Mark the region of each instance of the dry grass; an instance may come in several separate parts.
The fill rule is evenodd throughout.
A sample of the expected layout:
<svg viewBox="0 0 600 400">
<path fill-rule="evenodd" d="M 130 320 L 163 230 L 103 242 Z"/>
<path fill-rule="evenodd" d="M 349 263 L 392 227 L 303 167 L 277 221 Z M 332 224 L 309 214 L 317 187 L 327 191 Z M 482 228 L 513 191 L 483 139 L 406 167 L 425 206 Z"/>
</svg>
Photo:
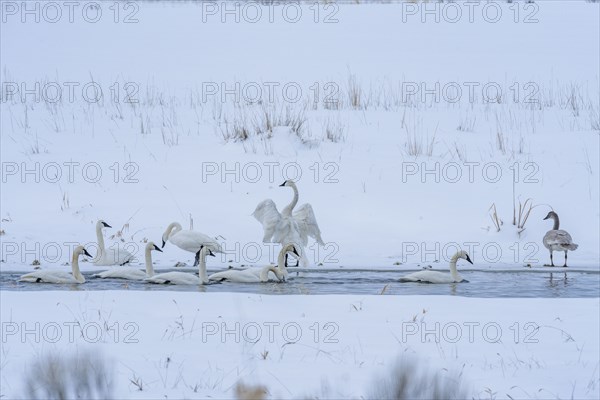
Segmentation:
<svg viewBox="0 0 600 400">
<path fill-rule="evenodd" d="M 370 399 L 393 400 L 416 399 L 441 400 L 470 398 L 462 380 L 462 373 L 457 373 L 444 369 L 436 370 L 413 357 L 402 356 L 389 371 L 388 375 L 377 377 L 372 386 L 372 390 L 366 397 Z"/>
<path fill-rule="evenodd" d="M 25 381 L 25 393 L 24 398 L 33 399 L 108 399 L 113 398 L 112 393 L 112 368 L 103 357 L 91 352 L 83 352 L 69 356 L 57 353 L 48 354 L 39 358 L 32 364 Z"/>
<path fill-rule="evenodd" d="M 267 399 L 268 391 L 266 387 L 262 385 L 249 385 L 239 382 L 235 388 L 235 396 L 237 400 L 263 400 Z"/>
</svg>

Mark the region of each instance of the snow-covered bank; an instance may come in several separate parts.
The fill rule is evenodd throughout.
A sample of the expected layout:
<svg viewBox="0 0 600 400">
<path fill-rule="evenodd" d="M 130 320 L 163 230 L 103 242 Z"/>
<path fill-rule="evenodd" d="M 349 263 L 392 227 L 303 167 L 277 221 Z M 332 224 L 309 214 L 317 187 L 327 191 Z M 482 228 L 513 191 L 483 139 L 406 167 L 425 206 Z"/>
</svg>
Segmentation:
<svg viewBox="0 0 600 400">
<path fill-rule="evenodd" d="M 477 268 L 505 264 L 541 266 L 550 259 L 540 240 L 552 224 L 542 219 L 551 207 L 561 216 L 561 228 L 568 230 L 579 247 L 569 258 L 571 267 L 600 270 L 599 149 L 598 58 L 598 4 L 576 2 L 564 8 L 559 1 L 540 4 L 536 24 L 515 23 L 511 17 L 515 5 L 500 3 L 506 18 L 496 25 L 482 20 L 424 24 L 417 18 L 398 25 L 402 5 L 340 5 L 336 24 L 316 24 L 305 18 L 299 22 L 221 23 L 219 18 L 202 23 L 202 7 L 195 4 L 143 3 L 136 24 L 90 23 L 25 24 L 11 17 L 2 27 L 3 85 L 1 136 L 2 176 L 1 206 L 2 270 L 28 270 L 36 258 L 45 267 L 62 267 L 76 241 L 93 247 L 95 221 L 102 217 L 116 228 L 106 232 L 109 239 L 138 252 L 146 239 L 159 242 L 166 225 L 175 220 L 201 231 L 221 238 L 228 255 L 212 260 L 218 266 L 273 263 L 277 249 L 261 242 L 263 229 L 250 215 L 261 200 L 271 197 L 280 209 L 291 200 L 291 191 L 277 186 L 287 177 L 298 180 L 301 202 L 312 203 L 327 246 L 306 249 L 313 265 L 327 267 L 414 267 L 439 261 L 442 268 L 459 246 L 469 252 Z M 155 254 L 156 268 L 171 267 L 180 260 L 189 263 L 193 256 L 168 245 L 164 254 Z M 511 222 L 520 203 L 534 206 L 521 233 Z M 246 89 L 273 83 L 277 89 L 273 102 L 264 89 L 258 101 L 248 102 Z M 99 87 L 104 93 L 103 101 L 93 102 L 81 89 Z M 303 89 L 299 102 L 280 90 L 290 83 Z M 65 47 L 47 52 L 46 40 L 63 43 Z M 564 32 L 579 33 L 577 46 L 564 38 Z M 163 44 L 194 43 L 189 52 Z M 499 233 L 491 219 L 494 209 L 503 224 Z M 445 87 L 462 90 L 458 99 Z M 31 57 L 45 59 L 43 69 Z M 55 103 L 55 87 L 64 89 Z M 562 254 L 556 254 L 556 264 L 562 266 Z M 234 34 L 246 40 L 229 40 Z M 395 40 L 392 51 L 386 40 Z"/>
<path fill-rule="evenodd" d="M 151 293 L 112 291 L 78 293 L 68 292 L 1 292 L 2 337 L 1 394 L 12 399 L 23 394 L 23 378 L 32 362 L 54 352 L 66 355 L 90 349 L 108 358 L 115 398 L 177 398 L 233 397 L 236 382 L 266 385 L 272 398 L 358 398 L 371 393 L 377 376 L 387 376 L 392 365 L 402 355 L 415 354 L 432 369 L 448 376 L 456 371 L 474 398 L 549 398 L 596 398 L 600 396 L 599 363 L 599 299 L 474 299 L 440 296 L 266 296 L 235 294 L 177 293 Z M 142 384 L 142 392 L 133 382 Z"/>
</svg>

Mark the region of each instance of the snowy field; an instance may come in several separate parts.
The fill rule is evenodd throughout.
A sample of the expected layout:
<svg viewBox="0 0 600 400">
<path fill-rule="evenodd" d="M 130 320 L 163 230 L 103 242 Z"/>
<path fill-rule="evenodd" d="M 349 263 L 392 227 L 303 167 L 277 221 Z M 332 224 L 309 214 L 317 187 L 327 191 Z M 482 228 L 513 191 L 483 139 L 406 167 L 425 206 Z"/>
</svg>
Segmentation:
<svg viewBox="0 0 600 400">
<path fill-rule="evenodd" d="M 585 279 L 600 286 L 600 4 L 596 2 L 413 2 L 388 4 L 212 2 L 4 2 L 0 2 L 1 256 L 1 289 L 0 398 L 47 397 L 33 392 L 27 377 L 57 359 L 80 356 L 82 366 L 90 356 L 107 391 L 96 397 L 132 398 L 376 398 L 406 375 L 409 397 L 431 398 L 413 374 L 418 364 L 446 386 L 440 398 L 600 398 L 599 297 L 531 283 L 532 293 L 548 288 L 559 293 L 544 299 L 515 292 L 514 298 L 463 298 L 455 285 L 476 285 L 478 281 L 448 284 L 448 295 L 434 296 L 419 283 L 404 292 L 397 278 L 425 267 L 446 272 L 452 255 L 462 248 L 474 265 L 460 258 L 457 270 L 486 271 L 486 285 L 526 292 L 531 274 L 562 280 Z M 198 287 L 173 291 L 92 278 L 92 273 L 112 268 L 93 265 L 98 251 L 96 225 L 102 219 L 112 226 L 103 231 L 107 249 L 125 249 L 134 254 L 133 265 L 143 269 L 146 242 L 161 243 L 164 230 L 174 221 L 214 238 L 224 251 L 206 259 L 209 272 L 277 263 L 279 243 L 263 243 L 263 227 L 252 215 L 260 201 L 272 199 L 280 212 L 293 198 L 292 188 L 278 186 L 288 179 L 297 182 L 300 204 L 311 203 L 325 244 L 310 239 L 305 249 L 308 270 L 383 270 L 394 277 L 365 294 L 319 295 L 306 289 L 291 294 L 280 287 L 301 282 L 293 273 L 290 282 L 262 284 L 261 294 L 235 293 L 238 286 Z M 17 284 L 12 275 L 36 271 L 70 271 L 72 250 L 81 243 L 93 257 L 82 256 L 80 269 L 88 282 L 78 285 Z M 547 212 L 555 211 L 579 248 L 568 253 L 568 267 L 563 269 L 564 252 L 554 252 L 554 269 L 541 239 L 553 226 Z M 154 270 L 194 271 L 194 254 L 167 242 L 162 252 L 152 251 Z M 241 324 L 237 334 L 221 336 L 222 322 L 229 328 Z"/>
</svg>

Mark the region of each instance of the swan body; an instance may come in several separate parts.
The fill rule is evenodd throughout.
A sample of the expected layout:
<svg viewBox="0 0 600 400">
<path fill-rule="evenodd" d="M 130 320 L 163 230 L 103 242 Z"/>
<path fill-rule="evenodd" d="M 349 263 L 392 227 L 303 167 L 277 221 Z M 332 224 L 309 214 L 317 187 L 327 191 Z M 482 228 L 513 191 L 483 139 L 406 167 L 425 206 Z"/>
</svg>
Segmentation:
<svg viewBox="0 0 600 400">
<path fill-rule="evenodd" d="M 194 274 L 176 271 L 158 274 L 146 278 L 145 281 L 150 283 L 163 284 L 193 285 L 205 284 L 209 283 L 206 271 L 206 256 L 209 255 L 214 257 L 214 255 L 210 249 L 203 246 L 198 253 L 200 258 L 199 263 L 199 277 Z"/>
<path fill-rule="evenodd" d="M 163 251 L 152 242 L 150 240 L 145 247 L 145 271 L 144 271 L 129 267 L 118 267 L 92 275 L 95 277 L 102 278 L 136 280 L 141 280 L 153 276 L 154 272 L 152 262 L 151 251 L 155 250 L 161 252 Z"/>
<path fill-rule="evenodd" d="M 197 266 L 199 262 L 199 253 L 202 247 L 208 247 L 213 252 L 223 253 L 222 249 L 219 243 L 214 238 L 202 233 L 190 230 L 183 230 L 181 224 L 174 222 L 169 224 L 162 237 L 162 249 L 165 246 L 167 241 L 186 251 L 196 254 L 194 266 Z"/>
<path fill-rule="evenodd" d="M 567 267 L 567 253 L 569 250 L 573 251 L 577 249 L 578 245 L 574 243 L 571 236 L 568 232 L 559 229 L 559 223 L 560 225 L 558 214 L 551 210 L 544 219 L 553 219 L 554 222 L 553 229 L 546 233 L 543 239 L 543 244 L 550 252 L 551 266 L 554 266 L 553 259 L 553 251 L 565 251 L 565 262 L 563 267 Z"/>
<path fill-rule="evenodd" d="M 461 250 L 452 257 L 450 261 L 450 274 L 438 271 L 426 270 L 415 272 L 407 275 L 401 278 L 399 282 L 418 282 L 439 284 L 448 283 L 469 282 L 464 280 L 457 271 L 456 264 L 459 258 L 466 259 L 469 263 L 473 264 L 467 253 Z"/>
<path fill-rule="evenodd" d="M 300 256 L 303 266 L 308 266 L 308 259 L 306 258 L 304 249 L 307 245 L 309 236 L 315 239 L 319 245 L 324 245 L 319 227 L 313 210 L 311 205 L 307 203 L 300 206 L 294 212 L 294 208 L 298 202 L 299 198 L 299 193 L 296 184 L 291 180 L 286 180 L 280 187 L 292 187 L 294 194 L 292 201 L 279 213 L 275 204 L 271 199 L 265 200 L 258 204 L 252 215 L 262 224 L 264 232 L 263 242 L 272 242 L 284 244 L 291 243 L 298 245 L 301 251 Z"/>
<path fill-rule="evenodd" d="M 98 251 L 97 258 L 94 262 L 94 265 L 100 266 L 121 265 L 121 266 L 130 262 L 134 256 L 127 251 L 118 247 L 106 249 L 102 229 L 106 227 L 111 228 L 111 226 L 102 220 L 99 220 L 96 225 L 96 232 L 98 244 Z"/>
<path fill-rule="evenodd" d="M 269 273 L 272 272 L 279 281 L 286 281 L 288 274 L 285 264 L 285 257 L 287 253 L 291 253 L 297 256 L 299 256 L 293 244 L 288 244 L 282 248 L 278 256 L 278 262 L 277 266 L 271 266 L 248 268 L 241 270 L 227 270 L 212 274 L 208 278 L 209 280 L 216 281 L 227 281 L 241 283 L 252 283 L 269 282 Z"/>
<path fill-rule="evenodd" d="M 283 280 L 283 274 L 274 266 L 266 266 L 261 268 L 249 268 L 242 270 L 228 270 L 212 274 L 209 276 L 209 280 L 218 281 L 226 281 L 242 283 L 250 283 L 269 282 L 269 272 L 273 273 L 279 281 Z"/>
<path fill-rule="evenodd" d="M 83 254 L 91 258 L 92 257 L 82 245 L 75 248 L 72 257 L 72 273 L 68 273 L 64 271 L 60 271 L 44 270 L 36 271 L 23 275 L 19 279 L 18 281 L 36 283 L 59 283 L 57 284 L 67 283 L 80 284 L 85 283 L 85 277 L 80 273 L 78 257 Z"/>
</svg>

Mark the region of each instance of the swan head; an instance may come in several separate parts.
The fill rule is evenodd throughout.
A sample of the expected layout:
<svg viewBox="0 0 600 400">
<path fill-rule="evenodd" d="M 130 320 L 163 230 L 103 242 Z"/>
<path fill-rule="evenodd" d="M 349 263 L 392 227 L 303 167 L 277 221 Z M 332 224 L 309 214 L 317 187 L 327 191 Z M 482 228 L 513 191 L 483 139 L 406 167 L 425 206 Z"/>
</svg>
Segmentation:
<svg viewBox="0 0 600 400">
<path fill-rule="evenodd" d="M 146 246 L 146 250 L 149 251 L 155 250 L 161 252 L 163 251 L 157 246 L 156 246 L 154 242 L 150 241 L 151 242 L 148 242 Z"/>
<path fill-rule="evenodd" d="M 178 224 L 181 229 L 181 227 L 178 223 L 174 222 L 170 224 L 169 224 L 162 236 L 162 244 L 161 248 L 164 248 L 168 240 L 170 235 L 173 230 Z"/>
<path fill-rule="evenodd" d="M 553 219 L 559 216 L 553 211 L 550 211 L 547 215 L 543 220 L 552 219 Z"/>
<path fill-rule="evenodd" d="M 285 253 L 291 253 L 298 257 L 300 257 L 300 255 L 295 245 L 291 243 L 289 243 L 283 249 Z"/>
<path fill-rule="evenodd" d="M 89 252 L 82 246 L 80 245 L 75 248 L 74 253 L 77 257 L 83 254 L 91 258 L 93 258 Z"/>
<path fill-rule="evenodd" d="M 458 258 L 460 258 L 464 259 L 470 263 L 473 264 L 473 263 L 469 256 L 467 252 L 463 250 L 462 250 L 458 252 Z"/>
<path fill-rule="evenodd" d="M 211 248 L 206 247 L 206 255 L 209 256 L 216 257 L 214 253 L 209 249 Z M 203 244 L 200 248 L 200 252 L 201 251 L 203 250 L 205 246 Z"/>
<path fill-rule="evenodd" d="M 287 186 L 291 187 L 295 185 L 294 181 L 292 180 L 288 180 L 284 181 L 281 185 L 278 186 L 283 187 Z"/>
<path fill-rule="evenodd" d="M 111 226 L 103 220 L 99 220 L 97 223 L 97 225 L 101 228 L 112 228 L 112 226 Z"/>
</svg>

